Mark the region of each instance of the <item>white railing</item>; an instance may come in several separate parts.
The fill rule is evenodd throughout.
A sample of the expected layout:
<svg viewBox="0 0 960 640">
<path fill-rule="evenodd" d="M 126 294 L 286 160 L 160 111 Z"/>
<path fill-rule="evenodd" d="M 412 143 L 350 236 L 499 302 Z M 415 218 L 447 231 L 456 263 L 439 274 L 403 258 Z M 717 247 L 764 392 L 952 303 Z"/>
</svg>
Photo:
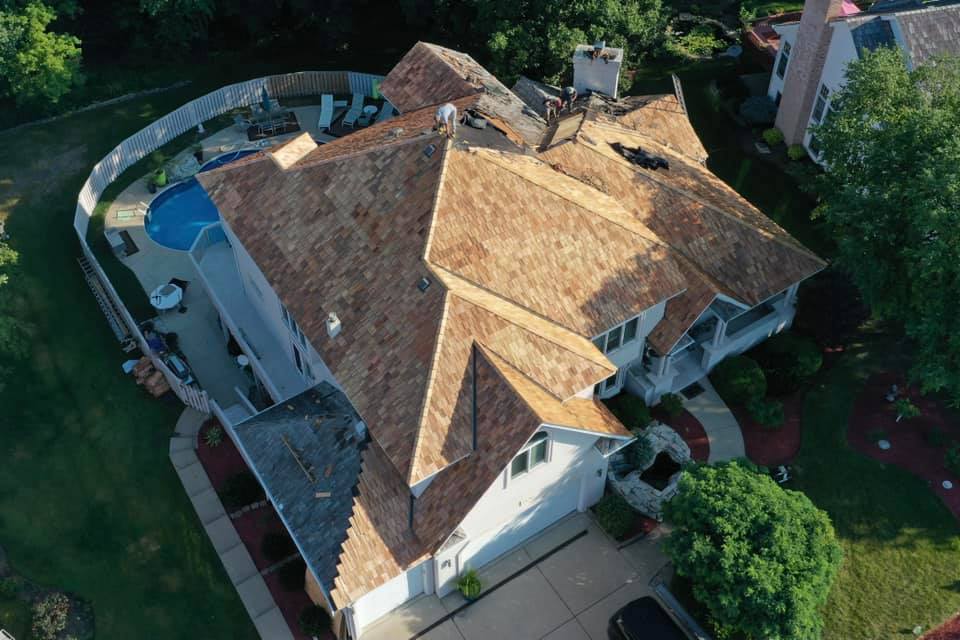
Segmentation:
<svg viewBox="0 0 960 640">
<path fill-rule="evenodd" d="M 110 281 L 88 245 L 86 237 L 90 219 L 105 189 L 128 168 L 173 139 L 206 121 L 235 109 L 247 107 L 260 101 L 264 88 L 271 97 L 278 99 L 319 95 L 325 93 L 345 94 L 360 93 L 372 97 L 375 83 L 382 81 L 383 76 L 344 71 L 306 71 L 263 77 L 222 87 L 183 105 L 124 140 L 95 165 L 78 196 L 73 226 L 77 234 L 83 252 L 103 284 L 105 290 L 120 310 L 122 318 L 144 353 L 149 355 L 156 369 L 162 372 L 173 390 L 184 403 L 208 415 L 211 410 L 209 397 L 205 391 L 184 384 L 152 353 L 140 329 Z"/>
</svg>

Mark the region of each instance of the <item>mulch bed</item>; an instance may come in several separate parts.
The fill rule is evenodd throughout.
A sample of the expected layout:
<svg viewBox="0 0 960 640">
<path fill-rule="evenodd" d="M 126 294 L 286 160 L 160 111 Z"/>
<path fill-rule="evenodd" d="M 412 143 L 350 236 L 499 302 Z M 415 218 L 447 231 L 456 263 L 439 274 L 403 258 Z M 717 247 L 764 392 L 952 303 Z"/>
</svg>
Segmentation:
<svg viewBox="0 0 960 640">
<path fill-rule="evenodd" d="M 267 507 L 250 511 L 233 520 L 234 526 L 249 552 L 257 568 L 262 571 L 275 563 L 261 553 L 261 541 L 267 533 L 279 533 L 286 534 L 286 530 L 272 506 L 268 505 Z"/>
<path fill-rule="evenodd" d="M 744 441 L 747 458 L 755 464 L 768 467 L 790 464 L 799 452 L 801 444 L 801 414 L 804 395 L 801 390 L 789 396 L 779 398 L 784 408 L 784 424 L 778 429 L 772 430 L 755 422 L 744 407 L 730 406 L 732 411 L 740 426 Z"/>
<path fill-rule="evenodd" d="M 907 385 L 902 377 L 889 373 L 879 373 L 870 378 L 855 403 L 847 435 L 849 444 L 855 449 L 877 460 L 900 467 L 927 481 L 932 491 L 939 496 L 956 518 L 960 521 L 960 479 L 945 468 L 944 459 L 946 449 L 954 442 L 960 442 L 960 426 L 950 418 L 934 398 L 922 396 L 916 388 Z M 896 409 L 884 398 L 893 383 L 900 388 L 900 398 L 907 398 L 921 410 L 921 416 L 896 423 Z M 937 428 L 944 434 L 945 446 L 934 446 L 927 441 L 927 433 Z M 876 442 L 880 434 L 892 444 L 891 448 L 885 451 L 880 449 Z M 944 489 L 941 484 L 945 479 L 954 483 L 953 489 Z"/>
<path fill-rule="evenodd" d="M 960 640 L 960 614 L 944 622 L 946 623 L 922 636 L 922 640 Z"/>
<path fill-rule="evenodd" d="M 212 419 L 203 424 L 199 433 L 197 455 L 214 488 L 218 491 L 227 479 L 236 474 L 248 470 L 247 465 L 225 429 L 221 427 L 217 420 Z M 215 427 L 219 427 L 223 430 L 221 443 L 215 447 L 211 447 L 205 443 L 205 435 L 208 430 Z"/>
<path fill-rule="evenodd" d="M 690 447 L 693 460 L 704 462 L 708 460 L 710 447 L 707 435 L 703 427 L 691 413 L 684 409 L 677 418 L 672 418 L 657 407 L 652 412 L 653 416 L 658 420 L 674 429 Z"/>
<path fill-rule="evenodd" d="M 304 590 L 290 591 L 285 590 L 281 583 L 277 574 L 274 573 L 264 577 L 266 584 L 292 632 L 296 640 L 310 640 L 310 636 L 303 633 L 300 629 L 298 620 L 302 610 L 313 603 Z M 322 640 L 333 640 L 333 633 L 328 633 L 326 637 L 321 636 Z"/>
</svg>

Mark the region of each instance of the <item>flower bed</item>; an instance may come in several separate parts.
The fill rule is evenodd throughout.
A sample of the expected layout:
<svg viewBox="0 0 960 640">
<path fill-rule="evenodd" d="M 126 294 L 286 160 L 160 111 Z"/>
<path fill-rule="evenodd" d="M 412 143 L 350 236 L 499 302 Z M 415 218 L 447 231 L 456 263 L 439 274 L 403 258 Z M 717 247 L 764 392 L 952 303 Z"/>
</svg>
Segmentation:
<svg viewBox="0 0 960 640">
<path fill-rule="evenodd" d="M 801 391 L 788 396 L 779 399 L 783 404 L 784 421 L 782 426 L 776 429 L 771 429 L 757 423 L 744 407 L 735 405 L 730 407 L 740 426 L 744 441 L 747 458 L 756 464 L 769 467 L 790 464 L 799 452 L 801 444 L 801 413 L 804 395 Z"/>
<path fill-rule="evenodd" d="M 960 424 L 950 419 L 934 398 L 921 396 L 915 388 L 907 386 L 901 377 L 888 373 L 882 373 L 870 377 L 856 401 L 847 432 L 848 442 L 853 448 L 877 460 L 900 467 L 927 481 L 932 491 L 939 496 L 956 518 L 960 521 L 960 478 L 945 467 L 945 453 L 952 443 L 960 441 Z M 896 408 L 884 398 L 894 383 L 902 390 L 898 398 L 907 398 L 920 409 L 920 416 L 896 422 Z M 882 450 L 877 444 L 881 438 L 891 444 L 889 450 Z M 940 433 L 941 444 L 933 443 L 932 432 Z M 947 479 L 954 484 L 953 489 L 945 489 L 941 484 Z"/>
<path fill-rule="evenodd" d="M 690 448 L 692 458 L 700 463 L 708 460 L 710 451 L 709 440 L 703 427 L 695 417 L 685 409 L 676 417 L 671 417 L 655 406 L 653 413 L 655 418 L 674 429 L 683 439 Z"/>
</svg>

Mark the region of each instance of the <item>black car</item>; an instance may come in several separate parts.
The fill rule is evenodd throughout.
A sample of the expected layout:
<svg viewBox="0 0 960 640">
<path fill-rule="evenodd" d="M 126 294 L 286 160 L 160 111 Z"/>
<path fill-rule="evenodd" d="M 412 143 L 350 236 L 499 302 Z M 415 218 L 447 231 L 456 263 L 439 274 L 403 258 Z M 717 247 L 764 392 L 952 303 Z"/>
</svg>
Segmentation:
<svg viewBox="0 0 960 640">
<path fill-rule="evenodd" d="M 648 596 L 630 602 L 611 617 L 608 627 L 608 640 L 688 640 L 687 636 L 653 597 Z"/>
</svg>

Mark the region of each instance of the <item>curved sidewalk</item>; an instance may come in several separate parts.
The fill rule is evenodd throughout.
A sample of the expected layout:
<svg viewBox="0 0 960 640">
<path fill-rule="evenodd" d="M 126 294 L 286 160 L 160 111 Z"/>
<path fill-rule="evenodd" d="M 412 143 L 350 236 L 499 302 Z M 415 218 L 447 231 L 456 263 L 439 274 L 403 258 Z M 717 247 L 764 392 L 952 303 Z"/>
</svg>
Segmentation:
<svg viewBox="0 0 960 640">
<path fill-rule="evenodd" d="M 712 463 L 745 457 L 745 444 L 739 424 L 730 410 L 712 386 L 708 378 L 705 377 L 696 382 L 705 390 L 692 399 L 684 399 L 684 406 L 702 425 L 707 435 L 710 446 L 708 462 Z"/>
<path fill-rule="evenodd" d="M 170 458 L 195 510 L 229 577 L 262 640 L 294 640 L 293 635 L 266 584 L 223 507 L 196 455 L 197 435 L 207 417 L 191 408 L 186 408 L 177 422 L 174 434 L 170 441 Z"/>
</svg>

